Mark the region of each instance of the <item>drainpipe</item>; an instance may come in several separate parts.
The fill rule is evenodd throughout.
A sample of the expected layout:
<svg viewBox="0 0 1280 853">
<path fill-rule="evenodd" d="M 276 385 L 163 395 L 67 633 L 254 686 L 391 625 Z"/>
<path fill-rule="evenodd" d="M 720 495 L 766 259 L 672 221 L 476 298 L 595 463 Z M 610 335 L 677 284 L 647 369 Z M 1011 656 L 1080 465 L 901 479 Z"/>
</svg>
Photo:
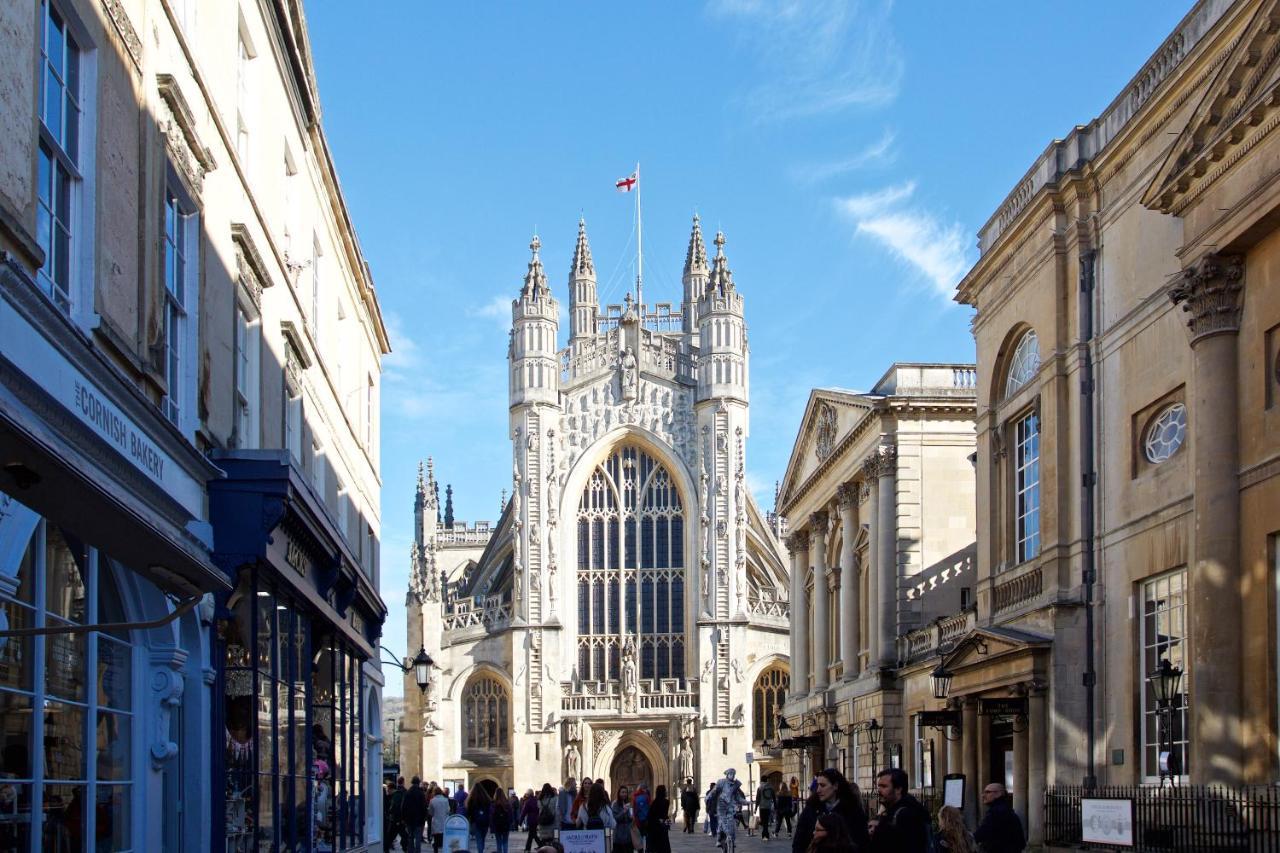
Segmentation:
<svg viewBox="0 0 1280 853">
<path fill-rule="evenodd" d="M 1090 791 L 1097 786 L 1096 766 L 1095 701 L 1096 684 L 1095 649 L 1094 587 L 1096 579 L 1095 544 L 1095 493 L 1096 489 L 1094 404 L 1095 388 L 1092 349 L 1094 333 L 1094 301 L 1096 250 L 1090 250 L 1080 256 L 1081 422 L 1081 498 L 1080 509 L 1082 540 L 1082 578 L 1086 628 L 1083 685 L 1085 689 L 1085 723 L 1087 740 L 1086 765 L 1083 787 Z"/>
</svg>

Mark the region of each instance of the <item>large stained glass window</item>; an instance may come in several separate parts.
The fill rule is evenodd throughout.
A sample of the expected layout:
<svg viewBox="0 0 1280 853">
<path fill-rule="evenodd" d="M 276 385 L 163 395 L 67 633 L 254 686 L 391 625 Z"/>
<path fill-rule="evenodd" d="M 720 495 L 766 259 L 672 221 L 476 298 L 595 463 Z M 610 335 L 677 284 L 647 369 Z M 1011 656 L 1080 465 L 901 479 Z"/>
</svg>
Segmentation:
<svg viewBox="0 0 1280 853">
<path fill-rule="evenodd" d="M 761 673 L 756 681 L 753 691 L 753 739 L 756 743 L 775 739 L 777 735 L 777 720 L 782 711 L 789 685 L 789 673 L 782 666 L 773 666 Z"/>
<path fill-rule="evenodd" d="M 669 471 L 653 457 L 636 447 L 624 446 L 616 449 L 592 474 L 581 497 L 577 521 L 578 561 L 578 677 L 588 681 L 619 680 L 621 672 L 621 652 L 627 638 L 635 638 L 639 654 L 639 679 L 685 678 L 685 516 L 681 498 Z"/>
<path fill-rule="evenodd" d="M 467 684 L 463 696 L 463 715 L 465 742 L 465 750 L 483 750 L 504 752 L 510 750 L 510 722 L 509 718 L 510 696 L 505 686 L 494 678 L 482 675 L 475 678 Z"/>
</svg>

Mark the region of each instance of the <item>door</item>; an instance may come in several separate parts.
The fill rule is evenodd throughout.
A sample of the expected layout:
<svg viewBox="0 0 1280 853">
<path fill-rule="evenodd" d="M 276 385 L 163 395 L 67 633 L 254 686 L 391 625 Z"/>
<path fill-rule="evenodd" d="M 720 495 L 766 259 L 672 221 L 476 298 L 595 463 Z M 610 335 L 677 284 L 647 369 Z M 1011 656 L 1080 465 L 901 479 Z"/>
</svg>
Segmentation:
<svg viewBox="0 0 1280 853">
<path fill-rule="evenodd" d="M 650 763 L 641 751 L 631 745 L 621 750 L 615 758 L 610 769 L 610 790 L 615 792 L 624 785 L 633 791 L 638 784 L 647 784 L 652 791 L 652 783 L 653 771 Z"/>
</svg>

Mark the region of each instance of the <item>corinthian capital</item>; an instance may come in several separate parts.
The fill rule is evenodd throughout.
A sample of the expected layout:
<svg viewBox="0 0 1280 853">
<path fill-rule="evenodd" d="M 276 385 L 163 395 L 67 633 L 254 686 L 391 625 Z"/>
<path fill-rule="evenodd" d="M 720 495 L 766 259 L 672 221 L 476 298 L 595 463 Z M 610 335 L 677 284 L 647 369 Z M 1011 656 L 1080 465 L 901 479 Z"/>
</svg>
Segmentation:
<svg viewBox="0 0 1280 853">
<path fill-rule="evenodd" d="M 812 535 L 817 538 L 824 538 L 828 532 L 830 521 L 828 512 L 824 511 L 816 511 L 810 515 L 809 521 Z"/>
<path fill-rule="evenodd" d="M 896 445 L 880 445 L 871 451 L 864 461 L 862 466 L 864 475 L 867 479 L 874 479 L 879 477 L 892 475 L 896 473 Z"/>
<path fill-rule="evenodd" d="M 843 483 L 837 488 L 836 497 L 837 505 L 842 512 L 856 507 L 858 499 L 858 488 L 856 484 L 851 482 Z"/>
<path fill-rule="evenodd" d="M 800 552 L 808 550 L 808 536 L 797 532 L 789 534 L 786 538 L 785 543 L 789 553 L 794 555 Z"/>
<path fill-rule="evenodd" d="M 1239 256 L 1210 254 L 1201 259 L 1199 263 L 1184 270 L 1181 278 L 1169 291 L 1173 304 L 1180 304 L 1189 315 L 1187 321 L 1193 343 L 1200 338 L 1216 334 L 1238 332 L 1241 318 L 1241 299 L 1244 283 L 1243 257 Z"/>
</svg>

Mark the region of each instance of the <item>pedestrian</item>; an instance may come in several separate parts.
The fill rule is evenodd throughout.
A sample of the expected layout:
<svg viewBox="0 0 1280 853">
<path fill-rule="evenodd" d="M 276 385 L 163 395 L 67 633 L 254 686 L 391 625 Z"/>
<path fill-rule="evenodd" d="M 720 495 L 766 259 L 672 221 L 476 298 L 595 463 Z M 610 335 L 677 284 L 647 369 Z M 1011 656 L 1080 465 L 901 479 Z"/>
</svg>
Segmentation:
<svg viewBox="0 0 1280 853">
<path fill-rule="evenodd" d="M 975 840 L 982 848 L 985 853 L 1018 853 L 1024 849 L 1026 842 L 1021 820 L 1013 809 L 1004 785 L 998 782 L 987 784 L 982 793 L 983 801 L 987 809 L 986 813 L 974 836 Z"/>
<path fill-rule="evenodd" d="M 929 814 L 922 804 L 908 792 L 908 775 L 898 767 L 881 770 L 876 779 L 877 791 L 884 810 L 871 823 L 871 851 L 882 851 L 886 853 L 925 853 L 931 848 L 931 831 Z"/>
<path fill-rule="evenodd" d="M 635 822 L 637 849 L 641 853 L 645 853 L 647 846 L 648 817 L 651 804 L 650 795 L 645 784 L 640 782 L 636 787 L 633 797 L 633 810 Z"/>
<path fill-rule="evenodd" d="M 408 849 L 407 831 L 404 825 L 402 815 L 403 801 L 406 793 L 404 777 L 399 776 L 391 792 L 390 801 L 390 819 L 388 837 L 394 846 L 395 840 L 400 839 L 402 851 Z"/>
<path fill-rule="evenodd" d="M 525 853 L 530 853 L 533 845 L 538 839 L 537 833 L 538 829 L 538 820 L 540 809 L 539 800 L 531 787 L 522 798 L 519 817 L 520 823 L 527 833 Z"/>
<path fill-rule="evenodd" d="M 596 782 L 591 787 L 586 798 L 578 811 L 577 826 L 582 829 L 595 830 L 616 829 L 616 823 L 607 793 L 602 782 Z"/>
<path fill-rule="evenodd" d="M 572 818 L 573 806 L 577 798 L 577 784 L 575 779 L 571 777 L 566 780 L 564 787 L 560 790 L 557 801 L 557 816 L 561 830 L 571 830 L 575 828 Z"/>
<path fill-rule="evenodd" d="M 459 784 L 458 788 L 453 797 L 455 805 L 454 813 L 461 814 L 465 814 L 468 798 L 468 793 L 463 784 Z"/>
<path fill-rule="evenodd" d="M 498 788 L 492 806 L 490 827 L 494 836 L 496 853 L 508 853 L 509 834 L 515 821 L 514 804 L 503 789 Z"/>
<path fill-rule="evenodd" d="M 777 813 L 774 834 L 780 835 L 782 824 L 786 823 L 788 837 L 792 837 L 793 831 L 792 818 L 793 818 L 795 802 L 792 795 L 790 786 L 783 781 L 779 783 L 776 800 L 776 809 Z"/>
<path fill-rule="evenodd" d="M 645 836 L 645 841 L 647 853 L 671 853 L 671 847 L 669 837 L 669 818 L 670 806 L 666 786 L 658 785 L 655 791 L 654 798 L 649 808 L 646 821 Z"/>
<path fill-rule="evenodd" d="M 680 800 L 681 811 L 683 812 L 685 825 L 684 832 L 690 834 L 694 833 L 699 810 L 700 800 L 693 785 L 692 780 L 688 780 L 682 792 Z"/>
<path fill-rule="evenodd" d="M 575 829 L 579 826 L 578 819 L 582 808 L 590 794 L 591 784 L 589 777 L 584 777 L 583 783 L 578 789 L 575 797 L 570 809 L 570 822 Z"/>
<path fill-rule="evenodd" d="M 492 815 L 492 801 L 483 785 L 476 785 L 467 796 L 465 807 L 465 815 L 470 823 L 471 836 L 475 841 L 477 853 L 484 853 L 486 840 L 490 830 Z"/>
<path fill-rule="evenodd" d="M 746 802 L 746 797 L 742 792 L 741 782 L 736 778 L 736 771 L 730 767 L 717 783 L 714 798 L 717 815 L 717 844 L 726 851 L 736 847 L 736 825 Z"/>
<path fill-rule="evenodd" d="M 838 770 L 828 768 L 817 775 L 813 796 L 808 800 L 796 823 L 792 840 L 792 853 L 805 853 L 809 848 L 819 817 L 825 814 L 833 814 L 842 819 L 846 826 L 846 833 L 854 847 L 859 850 L 865 850 L 868 844 L 868 820 L 860 795 Z"/>
<path fill-rule="evenodd" d="M 405 792 L 401 808 L 401 818 L 404 824 L 407 836 L 406 853 L 420 853 L 424 826 L 428 813 L 426 793 L 421 786 L 421 781 L 419 777 L 413 776 L 410 788 Z"/>
<path fill-rule="evenodd" d="M 978 849 L 974 838 L 965 824 L 962 813 L 955 806 L 945 805 L 938 812 L 937 850 L 949 853 L 977 853 Z"/>
<path fill-rule="evenodd" d="M 805 853 L 854 853 L 859 849 L 849 835 L 847 822 L 836 812 L 826 812 L 818 815 L 811 839 Z"/>
<path fill-rule="evenodd" d="M 439 853 L 443 845 L 443 835 L 446 823 L 451 813 L 450 799 L 442 789 L 435 787 L 428 805 L 431 839 L 434 853 Z"/>
<path fill-rule="evenodd" d="M 536 818 L 536 824 L 531 826 L 530 835 L 526 842 L 526 853 L 529 853 L 529 844 L 531 839 L 538 846 L 554 837 L 557 820 L 557 794 L 554 788 L 548 783 L 544 783 L 537 799 L 538 812 Z"/>
<path fill-rule="evenodd" d="M 457 809 L 456 806 L 456 802 L 451 795 L 449 787 L 445 786 L 443 789 L 443 793 L 448 800 L 450 805 L 450 814 L 456 814 Z"/>
<path fill-rule="evenodd" d="M 717 828 L 718 810 L 716 806 L 717 785 L 713 781 L 704 795 L 704 802 L 706 806 L 706 815 L 707 835 L 717 836 Z"/>
<path fill-rule="evenodd" d="M 611 809 L 615 824 L 613 836 L 612 853 L 633 853 L 635 846 L 633 835 L 634 819 L 629 788 L 624 785 L 618 788 L 616 799 L 612 804 Z"/>
<path fill-rule="evenodd" d="M 767 842 L 770 838 L 769 830 L 776 804 L 776 793 L 774 787 L 763 779 L 756 793 L 756 806 L 758 813 L 762 840 Z"/>
</svg>

